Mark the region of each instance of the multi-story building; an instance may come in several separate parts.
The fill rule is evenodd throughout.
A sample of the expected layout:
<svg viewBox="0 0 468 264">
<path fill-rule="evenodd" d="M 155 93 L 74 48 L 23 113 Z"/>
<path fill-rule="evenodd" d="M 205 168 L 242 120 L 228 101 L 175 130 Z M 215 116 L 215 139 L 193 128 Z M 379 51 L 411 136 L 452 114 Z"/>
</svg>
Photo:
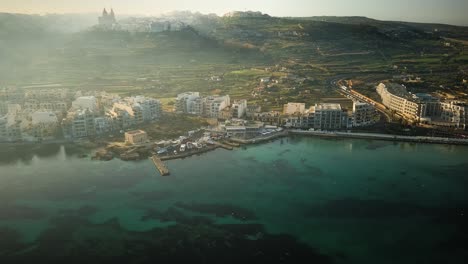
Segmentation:
<svg viewBox="0 0 468 264">
<path fill-rule="evenodd" d="M 311 110 L 314 114 L 314 129 L 328 130 L 339 129 L 343 128 L 346 124 L 343 118 L 347 116 L 342 110 L 340 104 L 333 104 L 326 103 L 322 104 L 316 104 Z"/>
<path fill-rule="evenodd" d="M 243 99 L 243 100 L 235 100 L 231 107 L 232 112 L 232 116 L 236 118 L 241 118 L 245 116 L 247 111 L 247 100 Z"/>
<path fill-rule="evenodd" d="M 310 109 L 306 110 L 304 114 L 300 115 L 291 115 L 286 117 L 284 121 L 285 125 L 285 126 L 295 128 L 302 128 L 300 129 L 313 128 L 314 126 L 314 121 L 315 113 L 313 113 Z M 313 112 L 314 111 L 312 106 L 311 108 Z"/>
<path fill-rule="evenodd" d="M 41 110 L 57 112 L 66 112 L 68 109 L 68 105 L 66 102 L 62 101 L 48 101 L 50 102 L 41 101 L 37 99 L 30 99 L 24 103 L 24 109 L 32 111 L 37 111 Z"/>
<path fill-rule="evenodd" d="M 252 119 L 256 121 L 260 121 L 270 125 L 280 125 L 282 122 L 281 117 L 281 113 L 277 111 L 271 111 L 269 112 L 265 112 L 255 113 L 252 115 Z"/>
<path fill-rule="evenodd" d="M 101 135 L 112 131 L 112 126 L 111 122 L 108 117 L 103 116 L 105 117 L 97 117 L 94 119 L 95 125 L 95 130 L 97 135 Z"/>
<path fill-rule="evenodd" d="M 162 113 L 162 109 L 160 101 L 152 98 L 148 98 L 143 96 L 136 96 L 138 97 L 133 97 L 129 98 L 126 100 L 127 102 L 135 107 L 139 107 L 141 109 L 143 122 L 144 121 L 145 122 L 153 121 L 161 117 Z"/>
<path fill-rule="evenodd" d="M 80 138 L 92 136 L 96 136 L 95 119 L 95 114 L 88 109 L 85 110 L 81 109 L 73 112 L 69 112 L 67 117 L 62 122 L 62 126 L 64 137 L 69 139 L 74 138 Z"/>
<path fill-rule="evenodd" d="M 381 83 L 377 87 L 377 91 L 381 97 L 384 105 L 390 109 L 395 111 L 401 115 L 406 119 L 413 121 L 437 125 L 466 129 L 467 119 L 467 105 L 463 103 L 454 101 L 442 102 L 428 94 L 414 94 L 408 93 L 404 86 L 393 84 L 387 86 Z"/>
<path fill-rule="evenodd" d="M 58 125 L 58 118 L 54 112 L 36 111 L 31 116 L 31 126 L 29 131 L 25 131 L 29 133 L 28 134 L 36 139 L 42 140 L 43 139 L 50 139 L 55 137 L 57 133 Z"/>
<path fill-rule="evenodd" d="M 246 111 L 246 115 L 249 119 L 250 118 L 254 117 L 254 115 L 260 113 L 261 111 L 261 106 L 257 105 L 248 105 Z"/>
<path fill-rule="evenodd" d="M 203 99 L 203 115 L 210 118 L 218 118 L 219 115 L 222 110 L 229 106 L 230 106 L 230 99 L 229 95 L 224 95 L 226 96 L 211 96 L 204 98 Z"/>
<path fill-rule="evenodd" d="M 143 110 L 141 105 L 133 104 L 123 101 L 124 102 L 115 103 L 111 111 L 108 112 L 108 116 L 113 120 L 113 124 L 115 128 L 125 129 L 136 125 L 144 122 L 143 115 Z"/>
<path fill-rule="evenodd" d="M 358 127 L 371 125 L 378 121 L 379 117 L 379 116 L 375 108 L 371 105 L 367 103 L 358 102 L 354 102 L 353 105 L 352 126 L 354 127 Z"/>
<path fill-rule="evenodd" d="M 221 96 L 215 96 L 201 97 L 198 92 L 186 92 L 178 95 L 176 100 L 175 107 L 176 112 L 185 113 L 203 116 L 211 118 L 224 118 L 228 116 L 227 114 L 222 112 L 231 105 L 229 95 Z M 239 105 L 236 107 L 236 114 L 241 114 L 245 113 L 246 106 L 246 102 L 239 101 Z M 239 110 L 241 112 L 237 112 Z"/>
<path fill-rule="evenodd" d="M 198 92 L 186 92 L 188 93 L 183 93 L 178 95 L 176 100 L 175 107 L 177 112 L 191 114 L 198 115 L 202 115 L 203 113 L 203 101 Z"/>
<path fill-rule="evenodd" d="M 460 102 L 456 102 L 452 101 L 453 102 L 440 102 L 440 119 L 434 119 L 433 122 L 443 126 L 450 126 L 463 129 L 466 129 L 468 118 L 468 105 Z"/>
<path fill-rule="evenodd" d="M 381 83 L 377 87 L 377 93 L 381 96 L 383 104 L 391 110 L 395 111 L 400 114 L 412 120 L 418 120 L 421 116 L 421 107 L 419 102 L 414 101 L 404 86 L 394 84 L 387 86 Z"/>
<path fill-rule="evenodd" d="M 17 120 L 14 116 L 2 116 L 4 117 L 0 117 L 0 141 L 3 141 L 8 142 L 21 140 L 22 138 L 21 120 Z"/>
</svg>

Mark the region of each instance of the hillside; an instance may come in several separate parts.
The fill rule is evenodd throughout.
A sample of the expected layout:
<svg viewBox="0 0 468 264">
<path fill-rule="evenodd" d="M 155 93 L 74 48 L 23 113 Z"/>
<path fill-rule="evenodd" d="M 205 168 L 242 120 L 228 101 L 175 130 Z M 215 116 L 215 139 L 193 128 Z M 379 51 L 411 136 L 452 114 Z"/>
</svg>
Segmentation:
<svg viewBox="0 0 468 264">
<path fill-rule="evenodd" d="M 267 92 L 266 105 L 272 100 L 278 108 L 288 97 L 299 98 L 300 91 L 313 90 L 312 98 L 328 97 L 328 80 L 334 76 L 352 76 L 367 80 L 374 80 L 400 74 L 416 74 L 427 80 L 427 88 L 443 85 L 457 85 L 466 75 L 468 56 L 465 46 L 460 42 L 444 40 L 445 35 L 462 40 L 466 31 L 465 27 L 439 26 L 438 31 L 430 30 L 434 25 L 381 21 L 358 17 L 281 18 L 254 13 L 246 16 L 240 13 L 222 17 L 192 13 L 181 12 L 169 14 L 170 19 L 184 18 L 183 23 L 188 26 L 179 31 L 153 33 L 149 32 L 104 31 L 93 28 L 76 32 L 66 32 L 52 26 L 49 17 L 0 14 L 0 85 L 21 85 L 35 83 L 61 83 L 77 89 L 100 89 L 127 94 L 141 93 L 163 98 L 173 97 L 179 92 L 193 90 L 208 93 L 216 92 L 231 93 L 235 99 L 248 96 L 257 85 L 260 77 L 269 76 L 283 77 L 291 73 L 308 81 L 300 84 L 286 82 Z M 279 91 L 292 85 L 297 90 L 284 93 Z M 211 76 L 221 76 L 221 81 L 210 81 Z"/>
</svg>

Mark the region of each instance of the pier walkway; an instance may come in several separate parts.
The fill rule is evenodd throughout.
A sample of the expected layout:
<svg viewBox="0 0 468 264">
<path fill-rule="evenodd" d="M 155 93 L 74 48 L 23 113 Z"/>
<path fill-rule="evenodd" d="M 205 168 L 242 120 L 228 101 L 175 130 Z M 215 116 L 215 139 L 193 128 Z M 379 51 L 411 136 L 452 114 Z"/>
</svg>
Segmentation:
<svg viewBox="0 0 468 264">
<path fill-rule="evenodd" d="M 159 171 L 161 175 L 162 176 L 166 176 L 170 175 L 170 171 L 169 170 L 161 159 L 155 155 L 154 154 L 151 158 L 151 159 L 156 167 Z"/>
</svg>

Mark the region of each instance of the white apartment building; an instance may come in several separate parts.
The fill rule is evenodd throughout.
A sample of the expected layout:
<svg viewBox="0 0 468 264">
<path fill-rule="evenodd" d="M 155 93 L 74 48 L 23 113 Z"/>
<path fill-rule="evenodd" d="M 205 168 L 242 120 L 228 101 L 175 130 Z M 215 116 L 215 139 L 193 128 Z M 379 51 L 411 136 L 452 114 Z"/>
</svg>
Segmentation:
<svg viewBox="0 0 468 264">
<path fill-rule="evenodd" d="M 466 129 L 467 119 L 468 121 L 467 108 L 467 104 L 455 101 L 443 102 L 427 94 L 409 94 L 404 86 L 392 84 L 388 87 L 382 83 L 377 86 L 377 91 L 381 97 L 384 105 L 390 109 L 395 111 L 400 114 L 406 119 L 431 124 Z"/>
<path fill-rule="evenodd" d="M 457 128 L 466 129 L 468 118 L 468 105 L 458 102 L 451 101 L 453 102 L 440 102 L 440 119 L 434 119 L 434 123 L 440 120 L 444 123 L 438 125 L 452 126 Z"/>
<path fill-rule="evenodd" d="M 230 106 L 230 99 L 229 95 L 224 95 L 226 96 L 210 96 L 203 99 L 203 105 L 204 109 L 203 114 L 208 117 L 213 118 L 218 118 L 222 110 Z"/>
<path fill-rule="evenodd" d="M 419 120 L 421 115 L 421 111 L 420 104 L 412 100 L 412 99 L 407 92 L 405 87 L 398 85 L 392 85 L 388 87 L 382 83 L 377 86 L 377 93 L 381 96 L 383 104 L 391 110 L 393 110 L 407 117 L 408 119 Z"/>
<path fill-rule="evenodd" d="M 152 121 L 157 119 L 161 117 L 162 110 L 160 101 L 152 98 L 148 98 L 143 96 L 139 96 L 135 97 L 132 97 L 127 99 L 126 101 L 135 108 L 139 108 L 141 109 L 142 117 L 143 121 L 146 122 Z"/>
<path fill-rule="evenodd" d="M 202 115 L 203 113 L 203 101 L 198 92 L 187 92 L 178 95 L 176 101 L 175 107 L 177 112 L 198 115 Z"/>
<path fill-rule="evenodd" d="M 240 100 L 235 100 L 231 107 L 232 112 L 232 116 L 235 118 L 241 118 L 245 116 L 247 111 L 247 100 L 244 99 Z"/>
<path fill-rule="evenodd" d="M 65 138 L 81 138 L 96 135 L 95 122 L 95 116 L 93 112 L 88 109 L 85 110 L 81 109 L 73 112 L 69 112 L 67 117 L 62 122 L 62 127 Z"/>
</svg>

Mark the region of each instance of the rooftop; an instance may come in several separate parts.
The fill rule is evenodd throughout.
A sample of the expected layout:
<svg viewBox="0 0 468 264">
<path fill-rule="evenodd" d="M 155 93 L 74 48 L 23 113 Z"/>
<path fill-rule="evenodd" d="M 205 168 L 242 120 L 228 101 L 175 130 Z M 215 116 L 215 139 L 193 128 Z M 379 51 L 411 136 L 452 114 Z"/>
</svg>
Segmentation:
<svg viewBox="0 0 468 264">
<path fill-rule="evenodd" d="M 126 134 L 135 135 L 142 134 L 146 134 L 146 132 L 142 130 L 132 130 L 134 131 L 130 131 L 126 132 Z"/>
<path fill-rule="evenodd" d="M 328 103 L 324 103 L 322 104 L 318 104 L 315 106 L 315 110 L 341 110 L 341 105 L 339 104 Z"/>
<path fill-rule="evenodd" d="M 412 100 L 414 99 L 411 94 L 407 91 L 406 87 L 398 84 L 387 84 L 386 87 L 388 91 L 389 92 L 394 95 L 400 97 L 410 100 Z"/>
</svg>

